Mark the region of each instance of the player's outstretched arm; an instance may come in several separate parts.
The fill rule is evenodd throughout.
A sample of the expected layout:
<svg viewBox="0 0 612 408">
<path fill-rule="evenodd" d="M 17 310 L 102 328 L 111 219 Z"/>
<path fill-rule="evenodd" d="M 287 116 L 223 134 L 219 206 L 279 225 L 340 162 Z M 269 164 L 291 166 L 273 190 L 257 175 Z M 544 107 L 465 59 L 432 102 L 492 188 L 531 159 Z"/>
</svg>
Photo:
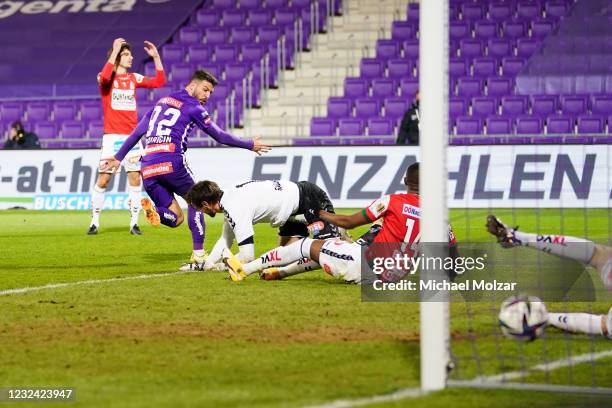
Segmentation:
<svg viewBox="0 0 612 408">
<path fill-rule="evenodd" d="M 261 138 L 262 137 L 258 136 L 253 139 L 253 146 L 252 150 L 259 155 L 269 152 L 272 148 L 271 145 L 266 144 L 261 141 Z"/>
<path fill-rule="evenodd" d="M 363 211 L 358 212 L 351 215 L 343 215 L 331 213 L 323 210 L 319 210 L 319 216 L 322 220 L 330 223 L 347 229 L 351 229 L 359 226 L 364 225 L 371 223 L 371 221 L 365 216 Z"/>
<path fill-rule="evenodd" d="M 163 71 L 163 67 L 160 55 L 158 50 L 152 42 L 144 40 L 144 49 L 145 51 L 153 60 L 157 71 Z"/>
<path fill-rule="evenodd" d="M 98 77 L 98 84 L 105 84 L 109 82 L 111 78 L 113 71 L 115 62 L 120 50 L 122 45 L 126 42 L 124 38 L 116 38 L 113 43 L 112 50 L 107 61 Z"/>
</svg>

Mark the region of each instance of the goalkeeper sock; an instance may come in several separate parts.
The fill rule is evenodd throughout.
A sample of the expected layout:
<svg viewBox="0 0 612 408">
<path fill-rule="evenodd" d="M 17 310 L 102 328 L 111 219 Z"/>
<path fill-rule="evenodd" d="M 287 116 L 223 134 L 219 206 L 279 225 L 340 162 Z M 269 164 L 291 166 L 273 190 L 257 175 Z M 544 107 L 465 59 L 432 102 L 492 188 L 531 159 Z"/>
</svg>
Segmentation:
<svg viewBox="0 0 612 408">
<path fill-rule="evenodd" d="M 131 214 L 130 227 L 138 224 L 138 219 L 141 208 L 141 191 L 142 191 L 140 186 L 133 186 L 129 185 L 128 188 L 130 204 L 130 210 Z"/>
<path fill-rule="evenodd" d="M 177 215 L 172 211 L 167 208 L 159 206 L 155 208 L 155 210 L 160 216 L 160 223 L 161 223 L 169 227 L 173 228 L 177 227 L 176 223 L 177 219 Z"/>
<path fill-rule="evenodd" d="M 202 212 L 198 211 L 192 206 L 188 206 L 188 225 L 192 235 L 193 249 L 196 250 L 203 250 L 203 246 L 205 238 L 205 224 L 204 217 Z"/>
<path fill-rule="evenodd" d="M 549 313 L 548 318 L 548 324 L 563 330 L 573 332 L 602 335 L 601 320 L 601 316 L 585 313 Z"/>
<path fill-rule="evenodd" d="M 537 249 L 563 257 L 573 259 L 583 263 L 588 264 L 593 255 L 595 248 L 595 244 L 591 241 L 579 238 L 568 236 L 544 235 L 540 235 L 518 231 L 514 231 L 514 235 L 517 240 L 521 241 L 522 245 L 526 245 Z"/>
<path fill-rule="evenodd" d="M 104 205 L 104 195 L 106 188 L 102 188 L 95 184 L 93 190 L 91 197 L 92 203 L 92 216 L 91 225 L 99 226 L 99 222 L 100 214 Z"/>
<path fill-rule="evenodd" d="M 296 262 L 279 268 L 279 272 L 282 278 L 292 276 L 309 271 L 315 270 L 320 268 L 319 264 L 309 258 L 302 258 Z"/>
<path fill-rule="evenodd" d="M 297 261 L 305 257 L 304 254 L 308 256 L 310 255 L 310 247 L 313 241 L 311 238 L 304 238 L 286 246 L 276 248 L 267 252 L 244 266 L 244 272 L 249 275 L 269 267 L 286 265 Z"/>
</svg>

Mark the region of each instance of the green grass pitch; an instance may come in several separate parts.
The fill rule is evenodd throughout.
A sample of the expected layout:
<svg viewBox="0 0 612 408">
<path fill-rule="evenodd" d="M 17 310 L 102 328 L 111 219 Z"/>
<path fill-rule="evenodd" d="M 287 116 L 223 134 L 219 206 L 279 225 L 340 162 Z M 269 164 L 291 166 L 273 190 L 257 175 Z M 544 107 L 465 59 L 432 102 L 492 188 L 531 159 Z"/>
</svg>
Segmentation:
<svg viewBox="0 0 612 408">
<path fill-rule="evenodd" d="M 75 387 L 76 401 L 65 405 L 79 407 L 142 407 L 161 406 L 184 407 L 295 407 L 382 394 L 419 385 L 419 311 L 417 303 L 361 303 L 359 287 L 340 283 L 320 271 L 277 282 L 265 282 L 252 277 L 238 285 L 229 281 L 225 273 L 199 273 L 71 286 L 0 296 L 0 387 Z M 84 212 L 42 212 L 10 210 L 0 212 L 0 290 L 60 283 L 174 272 L 190 255 L 190 236 L 186 224 L 176 230 L 143 225 L 144 237 L 128 235 L 128 212 L 104 212 L 99 236 L 85 236 L 90 216 Z M 479 373 L 494 374 L 578 354 L 612 349 L 612 342 L 547 329 L 547 339 L 524 344 L 500 337 L 495 321 L 495 304 L 475 303 L 451 305 L 452 352 L 459 358 L 458 372 L 464 379 Z M 549 407 L 610 406 L 612 402 L 602 397 L 529 392 L 452 389 L 422 397 L 375 405 L 379 407 L 507 407 L 522 406 Z M 612 228 L 608 210 L 498 210 L 498 215 L 521 228 L 588 237 L 601 243 L 608 243 Z M 529 381 L 612 387 L 612 359 L 608 359 L 524 378 Z M 459 240 L 491 242 L 483 227 L 487 210 L 453 210 L 449 216 Z M 276 234 L 268 225 L 257 225 L 256 244 L 258 253 L 276 245 Z M 551 309 L 564 306 L 576 311 L 608 312 L 609 301 L 547 306 Z M 221 218 L 207 219 L 207 248 L 211 247 L 220 232 Z"/>
</svg>

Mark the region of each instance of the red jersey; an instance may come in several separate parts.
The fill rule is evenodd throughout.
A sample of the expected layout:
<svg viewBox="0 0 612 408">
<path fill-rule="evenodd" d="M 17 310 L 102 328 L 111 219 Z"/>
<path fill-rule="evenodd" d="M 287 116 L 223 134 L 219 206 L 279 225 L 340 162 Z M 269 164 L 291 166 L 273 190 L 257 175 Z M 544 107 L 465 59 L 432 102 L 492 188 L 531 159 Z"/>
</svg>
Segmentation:
<svg viewBox="0 0 612 408">
<path fill-rule="evenodd" d="M 386 195 L 376 200 L 367 208 L 363 210 L 363 215 L 371 222 L 383 217 L 382 228 L 375 238 L 373 243 L 391 243 L 404 242 L 408 244 L 417 243 L 420 241 L 420 217 L 421 213 L 419 196 L 415 194 L 398 194 Z M 449 225 L 449 242 L 451 246 L 456 245 L 456 239 Z"/>
<path fill-rule="evenodd" d="M 98 74 L 98 83 L 103 105 L 104 127 L 104 134 L 117 134 L 128 135 L 133 131 L 136 126 L 138 121 L 136 101 L 136 88 L 157 88 L 163 86 L 166 82 L 165 74 L 163 70 L 158 70 L 155 77 L 146 77 L 136 73 L 118 74 L 113 74 L 114 66 L 108 61 L 103 68 L 102 72 Z"/>
</svg>

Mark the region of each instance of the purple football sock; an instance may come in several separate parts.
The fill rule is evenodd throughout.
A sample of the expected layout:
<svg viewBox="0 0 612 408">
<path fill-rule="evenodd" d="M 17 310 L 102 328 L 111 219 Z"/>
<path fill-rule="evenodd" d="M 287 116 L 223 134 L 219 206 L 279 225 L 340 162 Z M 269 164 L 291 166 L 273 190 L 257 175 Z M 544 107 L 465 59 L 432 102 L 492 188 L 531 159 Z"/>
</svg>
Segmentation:
<svg viewBox="0 0 612 408">
<path fill-rule="evenodd" d="M 155 208 L 160 217 L 160 222 L 165 225 L 170 227 L 173 228 L 177 227 L 176 223 L 177 219 L 177 215 L 175 213 L 168 209 L 164 207 L 159 207 L 159 206 Z"/>
<path fill-rule="evenodd" d="M 192 206 L 188 206 L 188 225 L 192 235 L 193 247 L 194 250 L 202 250 L 205 238 L 205 224 L 204 215 L 202 212 L 198 211 Z"/>
</svg>

